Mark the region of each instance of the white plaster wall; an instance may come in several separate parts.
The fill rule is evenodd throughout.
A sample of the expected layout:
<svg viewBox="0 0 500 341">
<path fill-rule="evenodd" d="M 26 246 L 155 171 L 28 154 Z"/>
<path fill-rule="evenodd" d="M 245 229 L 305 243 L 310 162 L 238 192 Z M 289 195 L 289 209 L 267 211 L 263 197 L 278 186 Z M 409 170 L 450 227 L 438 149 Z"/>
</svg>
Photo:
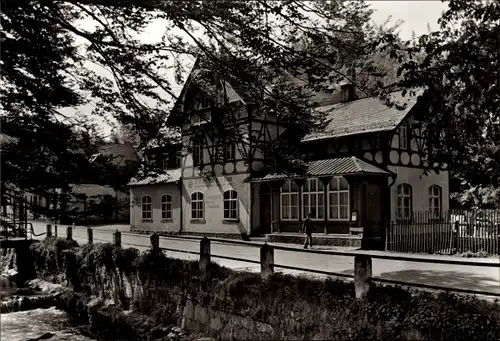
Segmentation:
<svg viewBox="0 0 500 341">
<path fill-rule="evenodd" d="M 158 184 L 143 186 L 132 187 L 130 190 L 130 224 L 132 230 L 138 230 L 164 232 L 178 232 L 181 227 L 181 201 L 179 185 L 171 183 L 173 184 Z M 161 202 L 161 196 L 165 194 L 170 194 L 172 197 L 172 221 L 162 221 Z M 142 221 L 142 215 L 141 200 L 144 195 L 150 195 L 152 199 L 152 221 Z"/>
<path fill-rule="evenodd" d="M 208 233 L 231 233 L 238 234 L 245 233 L 250 234 L 250 184 L 242 182 L 249 176 L 247 173 L 231 175 L 222 175 L 220 171 L 216 173 L 217 176 L 209 180 L 199 177 L 184 178 L 182 198 L 184 219 L 184 226 L 183 231 L 187 232 Z M 239 220 L 236 222 L 228 222 L 223 220 L 223 192 L 229 189 L 237 190 L 239 203 L 238 207 L 239 211 Z M 204 206 L 205 208 L 203 221 L 196 221 L 191 219 L 191 194 L 195 192 L 201 192 L 204 196 Z"/>
<path fill-rule="evenodd" d="M 394 184 L 390 187 L 391 199 L 391 220 L 395 221 L 396 217 L 397 203 L 397 188 L 399 184 L 406 183 L 412 186 L 413 202 L 413 211 L 428 211 L 429 209 L 428 190 L 431 185 L 439 185 L 442 189 L 442 204 L 445 211 L 449 209 L 449 171 L 441 171 L 438 173 L 431 171 L 426 175 L 422 169 L 398 166 L 387 166 L 388 170 L 396 173 L 397 177 Z M 389 179 L 389 183 L 390 185 L 393 179 Z"/>
</svg>

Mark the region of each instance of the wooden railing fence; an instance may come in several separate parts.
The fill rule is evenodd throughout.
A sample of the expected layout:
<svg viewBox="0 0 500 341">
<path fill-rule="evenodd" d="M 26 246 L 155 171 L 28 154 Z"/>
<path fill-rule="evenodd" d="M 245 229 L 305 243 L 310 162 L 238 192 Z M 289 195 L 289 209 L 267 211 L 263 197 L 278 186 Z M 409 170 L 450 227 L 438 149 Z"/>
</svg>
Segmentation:
<svg viewBox="0 0 500 341">
<path fill-rule="evenodd" d="M 451 210 L 444 212 L 416 211 L 409 218 L 399 219 L 391 223 L 387 231 L 387 250 L 392 251 L 419 253 L 432 253 L 451 254 L 469 252 L 484 252 L 495 255 L 500 255 L 500 210 L 479 210 L 475 211 L 465 210 Z"/>
<path fill-rule="evenodd" d="M 277 268 L 295 270 L 340 278 L 353 279 L 356 299 L 361 299 L 365 298 L 372 282 L 379 283 L 412 287 L 434 290 L 440 290 L 493 297 L 500 297 L 500 292 L 491 292 L 458 288 L 453 288 L 427 284 L 386 279 L 372 276 L 372 259 L 379 259 L 394 260 L 406 262 L 414 262 L 497 268 L 500 270 L 500 263 L 492 261 L 485 261 L 470 259 L 431 259 L 427 256 L 392 255 L 382 251 L 364 251 L 360 250 L 347 252 L 339 251 L 329 251 L 309 249 L 299 249 L 291 247 L 273 245 L 229 239 L 213 238 L 209 239 L 205 237 L 201 238 L 185 236 L 160 236 L 154 232 L 150 237 L 150 245 L 141 245 L 122 242 L 122 231 L 99 230 L 88 227 L 86 242 L 91 243 L 97 241 L 93 236 L 94 231 L 102 233 L 112 234 L 112 243 L 118 247 L 149 247 L 154 252 L 168 252 L 192 254 L 198 255 L 199 267 L 201 271 L 210 271 L 209 263 L 215 258 L 251 263 L 260 265 L 260 273 L 264 278 L 274 273 Z M 302 252 L 332 256 L 349 257 L 354 257 L 354 270 L 353 275 L 344 272 L 340 273 L 307 268 L 303 268 L 275 263 L 274 250 L 279 250 L 295 252 Z M 211 242 L 246 246 L 260 249 L 260 261 L 255 260 L 219 255 L 211 253 Z M 199 252 L 185 250 L 160 247 L 160 239 L 167 240 L 177 240 L 181 239 L 199 242 Z M 65 230 L 66 239 L 73 240 L 75 226 L 67 226 Z M 52 225 L 48 225 L 45 234 L 48 238 L 53 236 Z M 110 242 L 106 240 L 97 240 L 101 242 Z M 123 234 L 134 235 L 131 233 L 123 232 Z"/>
</svg>

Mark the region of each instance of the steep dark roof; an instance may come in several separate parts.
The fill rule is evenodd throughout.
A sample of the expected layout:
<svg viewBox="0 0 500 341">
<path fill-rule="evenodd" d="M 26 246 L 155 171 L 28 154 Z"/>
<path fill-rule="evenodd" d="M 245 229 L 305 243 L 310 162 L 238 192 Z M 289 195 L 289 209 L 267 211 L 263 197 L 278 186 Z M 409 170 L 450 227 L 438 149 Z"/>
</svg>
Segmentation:
<svg viewBox="0 0 500 341">
<path fill-rule="evenodd" d="M 290 178 L 299 178 L 307 176 L 309 177 L 332 176 L 355 175 L 365 175 L 369 174 L 376 175 L 383 175 L 388 176 L 392 174 L 388 171 L 380 168 L 356 157 L 352 156 L 350 157 L 328 159 L 313 161 L 309 163 L 305 176 L 297 175 L 275 174 L 268 174 L 262 177 L 248 178 L 244 180 L 247 182 L 261 182 L 272 181 Z"/>
<path fill-rule="evenodd" d="M 111 162 L 117 165 L 125 165 L 126 161 L 138 161 L 138 157 L 137 153 L 134 148 L 130 145 L 126 144 L 105 144 L 99 148 L 99 153 L 106 157 L 112 157 Z"/>
<path fill-rule="evenodd" d="M 391 98 L 399 105 L 390 107 L 377 98 L 370 97 L 345 103 L 339 103 L 327 106 L 320 107 L 315 109 L 327 115 L 328 125 L 324 131 L 309 134 L 301 141 L 306 142 L 317 140 L 358 134 L 388 131 L 395 129 L 402 121 L 417 102 L 417 97 L 422 94 L 422 90 L 414 96 L 407 95 L 403 97 L 401 92 L 392 93 Z"/>
<path fill-rule="evenodd" d="M 222 81 L 221 84 L 224 87 L 227 98 L 227 103 L 231 104 L 234 103 L 240 103 L 245 104 L 250 98 L 251 94 L 247 93 L 242 88 L 241 84 L 238 84 L 238 80 L 233 80 L 230 82 L 226 81 Z M 171 122 L 177 120 L 182 114 L 175 110 L 178 108 L 190 86 L 192 75 L 195 73 L 199 63 L 197 59 L 191 70 L 190 74 L 183 86 L 183 87 L 177 99 L 167 120 L 171 120 Z M 311 99 L 313 103 L 314 107 L 335 103 L 340 100 L 340 94 L 333 91 L 329 92 L 314 92 Z M 293 84 L 299 87 L 306 87 L 308 82 L 287 72 L 283 72 L 288 83 Z M 272 87 L 268 84 L 267 88 L 268 90 Z"/>
<path fill-rule="evenodd" d="M 345 103 L 340 103 L 340 91 L 338 89 L 326 92 L 312 92 L 312 98 L 313 106 L 317 111 L 326 115 L 329 122 L 325 130 L 307 135 L 303 140 L 303 142 L 332 138 L 350 135 L 388 131 L 395 129 L 402 121 L 417 102 L 417 98 L 424 92 L 421 90 L 414 96 L 407 95 L 403 97 L 401 91 L 395 92 L 390 95 L 396 104 L 390 107 L 377 98 L 367 97 Z M 245 103 L 245 98 L 249 95 L 244 93 L 237 84 L 231 84 L 224 82 L 228 98 L 230 103 L 238 102 Z M 288 82 L 294 84 L 299 87 L 304 87 L 307 91 L 307 81 L 285 71 L 284 75 Z M 189 85 L 189 79 L 185 84 L 182 92 L 185 92 Z M 197 67 L 196 62 L 191 72 Z"/>
<path fill-rule="evenodd" d="M 70 185 L 72 193 L 76 195 L 78 194 L 87 196 L 88 197 L 95 197 L 109 195 L 115 197 L 116 193 L 114 189 L 108 186 L 104 186 L 95 184 L 73 184 L 75 185 Z"/>
</svg>

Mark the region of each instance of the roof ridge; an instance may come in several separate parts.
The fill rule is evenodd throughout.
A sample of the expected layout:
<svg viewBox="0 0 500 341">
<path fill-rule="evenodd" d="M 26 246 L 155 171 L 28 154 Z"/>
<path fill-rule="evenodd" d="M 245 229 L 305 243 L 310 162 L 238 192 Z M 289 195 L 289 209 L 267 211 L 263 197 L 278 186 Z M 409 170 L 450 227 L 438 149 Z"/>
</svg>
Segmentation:
<svg viewBox="0 0 500 341">
<path fill-rule="evenodd" d="M 359 171 L 364 172 L 364 170 L 360 165 L 358 161 L 358 158 L 355 156 L 351 156 L 351 158 L 355 165 Z"/>
</svg>

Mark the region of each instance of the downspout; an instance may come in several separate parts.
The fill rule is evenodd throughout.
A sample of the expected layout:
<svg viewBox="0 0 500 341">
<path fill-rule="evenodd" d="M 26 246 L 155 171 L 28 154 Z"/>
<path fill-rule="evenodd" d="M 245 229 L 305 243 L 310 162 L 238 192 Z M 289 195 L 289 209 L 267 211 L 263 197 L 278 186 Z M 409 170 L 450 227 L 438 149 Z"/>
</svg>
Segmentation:
<svg viewBox="0 0 500 341">
<path fill-rule="evenodd" d="M 392 181 L 387 188 L 389 198 L 387 206 L 387 218 L 386 229 L 384 247 L 387 252 L 388 248 L 388 241 L 389 237 L 388 233 L 391 225 L 392 224 L 391 219 L 392 213 L 391 206 L 391 187 L 395 184 L 397 176 L 396 174 L 392 173 L 391 175 Z"/>
<path fill-rule="evenodd" d="M 254 191 L 253 193 L 254 188 L 254 184 L 251 182 L 249 182 L 250 194 L 250 207 L 249 222 L 249 226 L 248 237 L 252 236 L 253 230 L 253 224 L 254 218 L 253 220 L 254 208 Z"/>
<path fill-rule="evenodd" d="M 392 182 L 388 185 L 387 190 L 388 188 L 389 199 L 391 199 L 390 196 L 390 191 L 391 187 L 395 184 L 397 176 L 396 174 L 391 174 Z M 390 212 L 391 204 L 391 200 L 388 201 L 389 205 L 389 213 L 392 213 Z"/>
<path fill-rule="evenodd" d="M 178 180 L 177 183 L 179 187 L 180 199 L 180 225 L 178 234 L 179 233 L 180 235 L 183 229 L 183 201 L 182 184 L 182 180 Z"/>
<path fill-rule="evenodd" d="M 253 143 L 252 134 L 252 112 L 251 108 L 248 108 L 248 126 L 247 126 L 249 138 L 249 143 L 247 155 L 248 171 L 249 176 L 253 175 L 252 174 L 252 168 L 253 152 L 253 148 L 252 141 Z M 248 237 L 252 236 L 253 232 L 254 216 L 253 218 L 254 212 L 254 187 L 257 185 L 249 181 L 250 195 L 250 207 L 249 226 Z"/>
</svg>

